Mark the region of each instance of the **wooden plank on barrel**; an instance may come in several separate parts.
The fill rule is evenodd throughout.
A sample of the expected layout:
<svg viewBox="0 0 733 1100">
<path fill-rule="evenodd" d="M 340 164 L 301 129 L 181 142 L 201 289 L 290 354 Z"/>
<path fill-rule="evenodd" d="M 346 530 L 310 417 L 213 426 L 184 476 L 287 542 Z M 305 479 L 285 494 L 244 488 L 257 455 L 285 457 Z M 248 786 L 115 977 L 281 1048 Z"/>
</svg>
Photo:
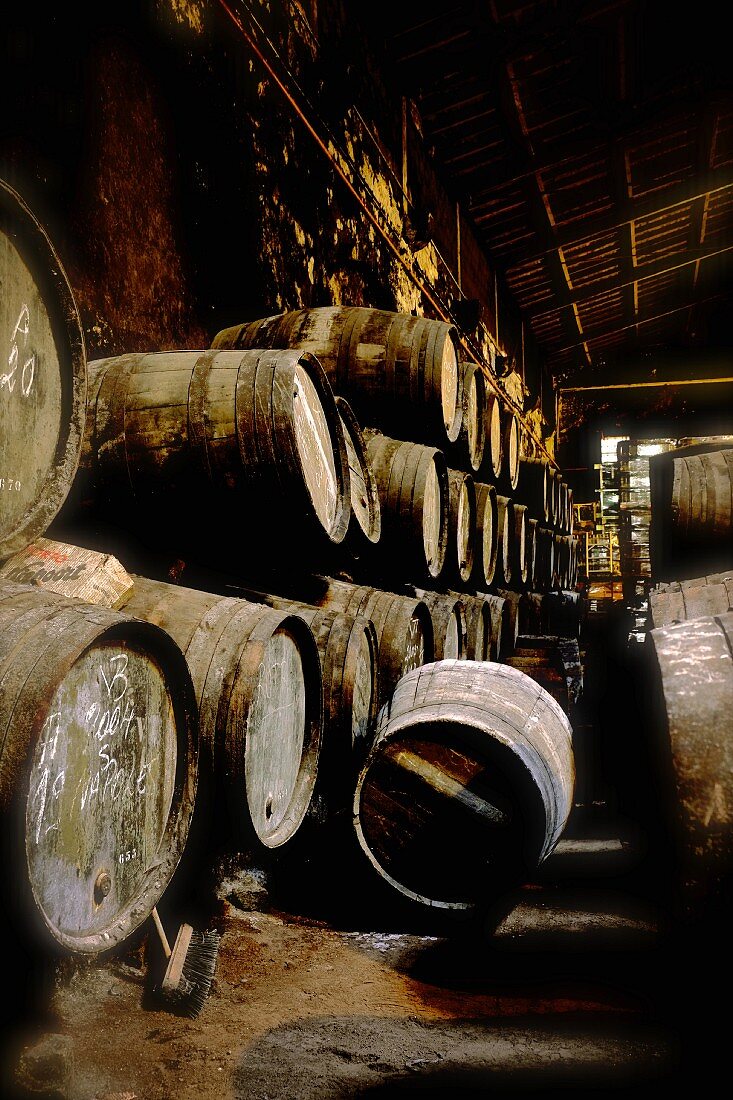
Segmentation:
<svg viewBox="0 0 733 1100">
<path fill-rule="evenodd" d="M 69 598 L 76 598 L 98 606 L 120 609 L 129 601 L 134 589 L 133 580 L 114 556 L 44 538 L 41 538 L 11 558 L 0 569 L 0 580 L 9 580 L 19 584 L 36 586 Z"/>
</svg>

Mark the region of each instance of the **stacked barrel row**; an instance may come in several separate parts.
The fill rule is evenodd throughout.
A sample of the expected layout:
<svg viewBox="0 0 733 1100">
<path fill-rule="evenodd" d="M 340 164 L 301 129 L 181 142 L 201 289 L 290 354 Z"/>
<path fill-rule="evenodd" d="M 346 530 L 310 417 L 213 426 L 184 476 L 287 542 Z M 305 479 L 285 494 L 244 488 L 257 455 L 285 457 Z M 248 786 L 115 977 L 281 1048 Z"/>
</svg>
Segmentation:
<svg viewBox="0 0 733 1100">
<path fill-rule="evenodd" d="M 306 311 L 249 325 L 251 340 L 220 334 L 211 350 L 139 353 L 86 363 L 78 311 L 49 240 L 14 193 L 3 189 L 0 234 L 4 288 L 2 321 L 11 345 L 9 367 L 0 379 L 0 559 L 9 559 L 45 531 L 70 492 L 63 522 L 80 536 L 101 517 L 146 542 L 153 560 L 165 548 L 229 574 L 247 599 L 136 577 L 123 613 L 6 582 L 0 589 L 0 783 L 9 869 L 28 868 L 14 902 L 31 900 L 42 925 L 67 949 L 94 952 L 113 947 L 142 923 L 169 884 L 184 848 L 199 786 L 231 848 L 253 851 L 282 848 L 306 820 L 318 785 L 335 811 L 351 803 L 358 765 L 370 752 L 378 708 L 433 659 L 476 658 L 446 682 L 437 673 L 430 707 L 451 695 L 485 694 L 487 713 L 502 707 L 487 660 L 511 651 L 518 628 L 511 602 L 489 587 L 531 585 L 539 559 L 551 583 L 572 578 L 571 509 L 562 484 L 548 468 L 548 511 L 541 516 L 511 498 L 521 475 L 519 424 L 487 391 L 483 371 L 459 363 L 457 331 L 450 324 L 360 308 Z M 513 718 L 481 720 L 485 750 L 472 756 L 465 774 L 447 774 L 442 754 L 418 766 L 419 781 L 439 833 L 445 791 L 454 798 L 459 826 L 465 809 L 501 827 L 489 840 L 503 855 L 502 880 L 551 851 L 567 816 L 572 780 L 568 725 L 539 687 L 508 669 Z M 491 800 L 469 795 L 477 766 L 490 768 L 494 743 L 516 756 L 494 814 Z M 445 861 L 444 870 L 454 893 L 456 868 L 462 865 L 461 904 L 479 899 L 470 864 Z M 517 706 L 524 713 L 532 760 L 513 732 Z M 315 566 L 350 573 L 351 580 L 316 577 Z M 412 828 L 397 821 L 389 833 L 399 847 Z M 467 710 L 457 708 L 456 728 L 473 729 Z"/>
</svg>

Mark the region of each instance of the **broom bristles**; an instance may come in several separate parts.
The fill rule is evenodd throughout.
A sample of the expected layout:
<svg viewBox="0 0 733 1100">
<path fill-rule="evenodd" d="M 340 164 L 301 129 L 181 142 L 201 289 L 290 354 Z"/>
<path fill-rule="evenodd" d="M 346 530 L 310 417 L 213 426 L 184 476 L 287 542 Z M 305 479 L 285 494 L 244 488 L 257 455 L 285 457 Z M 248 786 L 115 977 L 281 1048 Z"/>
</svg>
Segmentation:
<svg viewBox="0 0 733 1100">
<path fill-rule="evenodd" d="M 165 1000 L 181 1014 L 193 1018 L 199 1015 L 209 994 L 215 972 L 221 938 L 217 931 L 194 931 L 186 954 L 181 979 L 175 989 L 165 993 Z"/>
</svg>

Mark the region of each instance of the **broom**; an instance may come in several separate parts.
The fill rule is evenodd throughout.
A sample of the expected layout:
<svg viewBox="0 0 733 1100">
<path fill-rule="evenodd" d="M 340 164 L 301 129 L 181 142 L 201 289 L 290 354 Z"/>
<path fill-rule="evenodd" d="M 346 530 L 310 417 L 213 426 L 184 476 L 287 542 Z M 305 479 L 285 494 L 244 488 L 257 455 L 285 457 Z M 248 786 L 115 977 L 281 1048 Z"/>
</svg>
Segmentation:
<svg viewBox="0 0 733 1100">
<path fill-rule="evenodd" d="M 188 923 L 181 925 L 172 951 L 156 907 L 153 907 L 152 915 L 167 962 L 167 966 L 160 988 L 160 994 L 168 1007 L 179 1014 L 194 1018 L 200 1013 L 211 988 L 221 938 L 217 931 L 196 932 Z"/>
</svg>

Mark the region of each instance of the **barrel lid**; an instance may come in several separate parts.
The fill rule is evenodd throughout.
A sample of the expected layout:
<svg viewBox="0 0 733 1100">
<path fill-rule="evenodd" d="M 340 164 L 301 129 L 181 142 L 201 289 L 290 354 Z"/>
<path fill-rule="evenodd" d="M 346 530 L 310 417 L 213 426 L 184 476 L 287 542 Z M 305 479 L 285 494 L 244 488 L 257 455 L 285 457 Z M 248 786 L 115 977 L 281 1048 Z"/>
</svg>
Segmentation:
<svg viewBox="0 0 733 1100">
<path fill-rule="evenodd" d="M 45 531 L 66 498 L 77 466 L 81 447 L 86 398 L 85 348 L 80 318 L 67 277 L 48 236 L 18 193 L 0 180 L 0 340 L 4 341 L 0 353 L 0 561 L 19 551 Z"/>
<path fill-rule="evenodd" d="M 100 953 L 118 944 L 148 917 L 169 883 L 184 847 L 195 796 L 197 743 L 193 690 L 183 657 L 165 633 L 155 626 L 126 619 L 105 630 L 72 661 L 43 712 L 45 717 L 31 755 L 25 809 L 25 849 L 31 891 L 48 930 L 63 947 L 78 953 Z"/>
</svg>

